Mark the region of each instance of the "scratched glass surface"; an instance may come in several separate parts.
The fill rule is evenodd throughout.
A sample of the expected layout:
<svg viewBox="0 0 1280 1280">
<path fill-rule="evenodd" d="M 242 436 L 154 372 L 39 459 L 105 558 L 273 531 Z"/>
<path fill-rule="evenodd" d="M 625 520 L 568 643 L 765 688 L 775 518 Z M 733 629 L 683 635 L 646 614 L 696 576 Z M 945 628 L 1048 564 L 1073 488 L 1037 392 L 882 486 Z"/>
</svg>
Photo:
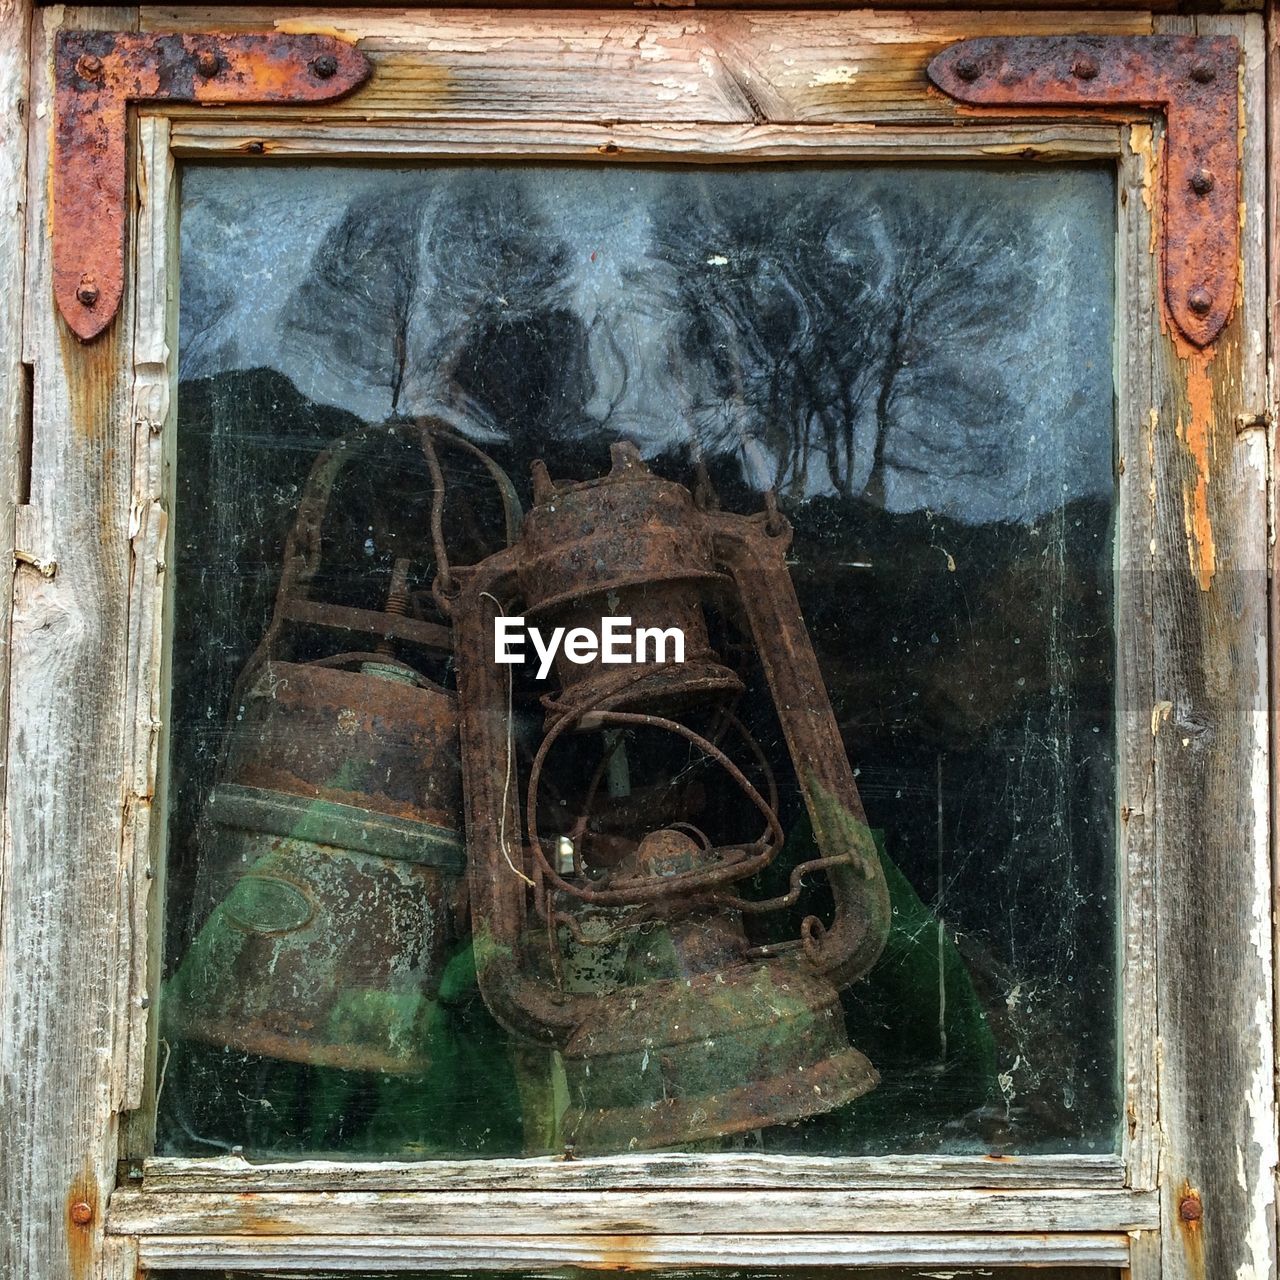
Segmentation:
<svg viewBox="0 0 1280 1280">
<path fill-rule="evenodd" d="M 610 1120 L 595 1148 L 828 1154 L 1114 1151 L 1117 1125 L 1117 934 L 1114 800 L 1113 447 L 1114 177 L 1103 167 L 895 165 L 679 168 L 517 164 L 396 169 L 192 167 L 183 173 L 175 575 L 159 1151 L 192 1154 L 498 1157 L 579 1148 L 574 1089 Z M 694 1063 L 667 1007 L 645 1030 L 648 990 L 636 956 L 669 924 L 658 911 L 620 953 L 560 919 L 515 964 L 529 981 L 598 996 L 609 1035 L 623 989 L 648 1045 L 642 1059 L 564 1058 L 504 1029 L 477 984 L 475 939 L 493 936 L 464 887 L 454 661 L 431 640 L 441 559 L 472 565 L 505 544 L 503 476 L 527 513 L 535 458 L 561 483 L 604 475 L 616 443 L 629 440 L 650 468 L 725 512 L 761 512 L 769 490 L 795 532 L 787 563 L 889 890 L 890 938 L 876 966 L 840 992 L 820 1046 L 808 1015 L 764 1026 L 738 962 L 727 958 L 717 1002 L 693 1006 Z M 576 813 L 589 774 L 627 858 L 642 833 L 744 821 L 707 754 L 635 731 L 584 732 L 547 757 L 553 795 L 541 811 Z M 753 888 L 775 895 L 815 846 L 781 720 L 762 681 L 746 676 L 735 722 L 759 746 L 745 772 L 776 787 L 783 850 Z M 816 870 L 787 909 L 759 918 L 712 910 L 703 951 L 749 946 L 756 970 L 776 973 L 805 918 L 830 919 L 832 892 Z M 548 684 L 512 667 L 512 749 L 468 765 L 523 795 Z M 759 656 L 729 610 L 708 632 L 716 658 L 750 665 Z M 879 1072 L 841 1094 L 821 1074 L 857 1051 Z M 558 869 L 571 876 L 576 836 L 538 825 Z M 388 613 L 400 620 L 394 638 L 364 624 Z M 636 1091 L 657 1071 L 662 1097 Z"/>
</svg>

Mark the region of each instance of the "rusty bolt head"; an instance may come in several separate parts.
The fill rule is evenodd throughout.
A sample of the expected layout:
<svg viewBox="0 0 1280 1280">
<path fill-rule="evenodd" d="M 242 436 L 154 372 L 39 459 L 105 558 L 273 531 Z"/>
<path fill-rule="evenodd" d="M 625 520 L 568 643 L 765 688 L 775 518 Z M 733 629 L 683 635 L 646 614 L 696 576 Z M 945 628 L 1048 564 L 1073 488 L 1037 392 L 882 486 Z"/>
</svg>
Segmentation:
<svg viewBox="0 0 1280 1280">
<path fill-rule="evenodd" d="M 1203 84 L 1211 83 L 1216 77 L 1216 70 L 1211 63 L 1201 61 L 1193 64 L 1190 70 L 1191 77 L 1196 83 Z"/>
<path fill-rule="evenodd" d="M 1212 307 L 1212 297 L 1205 288 L 1198 288 L 1192 291 L 1188 299 L 1188 305 L 1195 314 L 1202 316 L 1207 315 Z"/>
<path fill-rule="evenodd" d="M 76 291 L 76 298 L 83 305 L 87 307 L 94 307 L 99 297 L 99 290 L 92 276 L 83 275 Z"/>
<path fill-rule="evenodd" d="M 213 50 L 201 50 L 196 55 L 195 63 L 198 74 L 206 79 L 212 78 L 218 74 L 222 66 L 222 61 L 219 55 Z"/>
<path fill-rule="evenodd" d="M 84 54 L 77 60 L 76 67 L 77 74 L 84 79 L 94 81 L 101 79 L 103 71 L 103 64 L 100 58 L 91 54 Z"/>
<path fill-rule="evenodd" d="M 70 1218 L 77 1226 L 86 1226 L 92 1222 L 94 1216 L 92 1207 L 87 1201 L 78 1201 L 70 1206 Z"/>
<path fill-rule="evenodd" d="M 1198 195 L 1207 195 L 1214 187 L 1214 179 L 1212 173 L 1205 169 L 1200 169 L 1195 172 L 1191 178 L 1189 184 L 1192 190 Z"/>
<path fill-rule="evenodd" d="M 315 58 L 309 65 L 313 75 L 320 79 L 328 79 L 333 77 L 338 69 L 337 58 L 330 54 L 322 54 Z"/>
<path fill-rule="evenodd" d="M 1097 77 L 1100 69 L 1097 60 L 1087 55 L 1081 55 L 1073 61 L 1071 69 L 1073 76 L 1079 79 L 1088 81 Z"/>
<path fill-rule="evenodd" d="M 975 81 L 981 76 L 981 66 L 972 59 L 965 58 L 958 61 L 955 66 L 955 73 L 960 80 L 970 84 Z"/>
<path fill-rule="evenodd" d="M 1178 1210 L 1180 1219 L 1185 1222 L 1196 1222 L 1202 1219 L 1203 1213 L 1203 1206 L 1199 1196 L 1193 1193 L 1181 1197 Z"/>
</svg>

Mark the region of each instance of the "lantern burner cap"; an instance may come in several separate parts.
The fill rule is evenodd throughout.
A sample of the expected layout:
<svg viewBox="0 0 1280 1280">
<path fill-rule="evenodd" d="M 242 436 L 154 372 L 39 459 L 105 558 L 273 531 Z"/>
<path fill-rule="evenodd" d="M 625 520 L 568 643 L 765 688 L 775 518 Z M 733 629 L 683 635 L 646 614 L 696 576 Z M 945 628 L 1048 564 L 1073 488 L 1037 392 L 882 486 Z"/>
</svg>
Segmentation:
<svg viewBox="0 0 1280 1280">
<path fill-rule="evenodd" d="M 687 832 L 672 828 L 665 828 L 648 833 L 641 841 L 635 853 L 636 875 L 662 878 L 688 872 L 698 869 L 713 858 L 710 850 L 693 839 Z"/>
</svg>

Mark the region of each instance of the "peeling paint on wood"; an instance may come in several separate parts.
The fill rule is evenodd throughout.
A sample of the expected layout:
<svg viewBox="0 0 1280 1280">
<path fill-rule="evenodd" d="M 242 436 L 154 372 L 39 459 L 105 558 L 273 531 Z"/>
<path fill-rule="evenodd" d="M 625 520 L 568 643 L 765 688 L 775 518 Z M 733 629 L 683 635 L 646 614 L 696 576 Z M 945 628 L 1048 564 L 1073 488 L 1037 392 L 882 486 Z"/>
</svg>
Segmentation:
<svg viewBox="0 0 1280 1280">
<path fill-rule="evenodd" d="M 1177 434 L 1186 446 L 1194 468 L 1193 480 L 1184 485 L 1183 504 L 1188 553 L 1192 571 L 1202 591 L 1210 590 L 1216 569 L 1216 553 L 1209 507 L 1209 482 L 1214 460 L 1213 419 L 1214 382 L 1210 370 L 1213 360 L 1212 352 L 1188 351 L 1186 359 L 1186 420 L 1178 419 Z"/>
</svg>

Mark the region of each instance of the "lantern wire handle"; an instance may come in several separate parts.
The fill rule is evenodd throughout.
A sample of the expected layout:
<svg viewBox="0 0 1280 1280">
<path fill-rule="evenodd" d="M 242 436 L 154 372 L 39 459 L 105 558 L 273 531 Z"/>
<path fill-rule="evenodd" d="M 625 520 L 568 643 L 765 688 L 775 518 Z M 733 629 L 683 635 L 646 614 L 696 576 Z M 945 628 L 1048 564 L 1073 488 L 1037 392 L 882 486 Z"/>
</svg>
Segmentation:
<svg viewBox="0 0 1280 1280">
<path fill-rule="evenodd" d="M 508 851 L 506 835 L 506 825 L 512 779 L 513 753 L 513 672 L 507 671 L 507 709 L 506 713 L 507 737 L 506 765 L 499 823 L 499 842 L 504 860 L 512 872 L 532 888 L 535 884 L 534 880 L 514 865 Z M 482 590 L 479 595 L 493 602 L 500 616 L 507 616 L 501 603 L 493 594 Z"/>
<path fill-rule="evenodd" d="M 444 592 L 448 595 L 453 595 L 454 585 L 449 563 L 443 528 L 443 516 L 445 485 L 443 473 L 433 441 L 431 429 L 423 425 L 421 432 L 421 445 L 432 478 L 433 490 L 431 504 L 431 533 L 437 568 L 437 577 Z"/>
</svg>

